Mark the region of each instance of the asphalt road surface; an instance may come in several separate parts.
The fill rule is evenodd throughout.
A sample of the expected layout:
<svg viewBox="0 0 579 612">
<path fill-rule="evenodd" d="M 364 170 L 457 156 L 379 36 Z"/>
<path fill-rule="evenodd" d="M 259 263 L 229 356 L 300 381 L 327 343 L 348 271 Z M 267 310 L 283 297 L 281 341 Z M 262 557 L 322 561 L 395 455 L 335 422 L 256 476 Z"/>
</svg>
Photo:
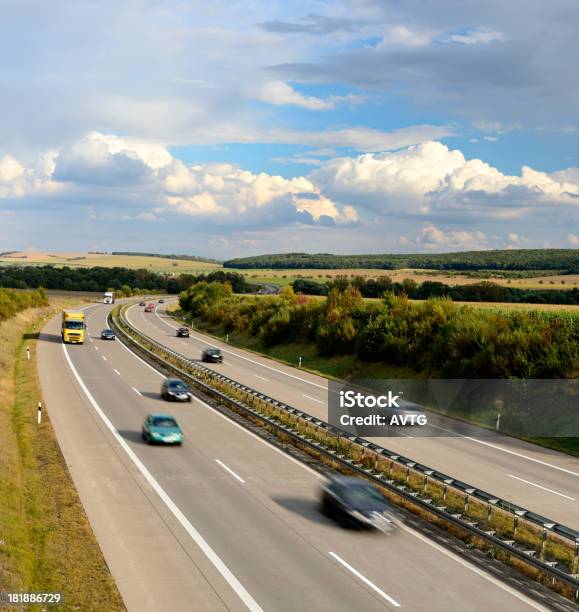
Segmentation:
<svg viewBox="0 0 579 612">
<path fill-rule="evenodd" d="M 96 305 L 86 307 L 89 341 L 80 346 L 64 346 L 59 339 L 59 317 L 52 318 L 41 334 L 38 355 L 41 380 L 48 411 L 66 460 L 108 564 L 129 610 L 322 610 L 367 611 L 388 609 L 468 611 L 548 609 L 405 525 L 392 536 L 341 529 L 317 511 L 321 476 L 196 399 L 191 403 L 166 403 L 158 395 L 163 376 L 130 352 L 122 343 L 99 340 L 110 306 Z M 140 436 L 141 424 L 147 412 L 169 411 L 179 420 L 186 437 L 182 447 L 171 448 L 145 445 Z M 153 314 L 148 325 L 137 307 L 130 312 L 133 322 L 169 342 L 170 328 Z M 300 379 L 290 379 L 294 394 L 306 388 Z M 232 357 L 226 367 L 230 376 L 238 370 Z M 256 373 L 272 376 L 269 370 L 252 366 Z M 191 339 L 186 347 L 200 348 Z"/>
<path fill-rule="evenodd" d="M 505 436 L 486 431 L 481 435 L 437 437 L 411 437 L 411 427 L 399 437 L 373 438 L 374 442 L 437 470 L 573 528 L 579 529 L 579 459 Z M 207 346 L 217 346 L 224 354 L 224 364 L 203 364 L 241 383 L 326 421 L 328 417 L 327 401 L 328 395 L 326 379 L 229 345 L 194 330 L 189 339 L 176 338 L 175 331 L 179 324 L 165 312 L 168 302 L 152 313 L 145 313 L 137 304 L 129 309 L 128 317 L 133 325 L 151 337 L 187 357 L 199 359 L 202 349 Z"/>
</svg>

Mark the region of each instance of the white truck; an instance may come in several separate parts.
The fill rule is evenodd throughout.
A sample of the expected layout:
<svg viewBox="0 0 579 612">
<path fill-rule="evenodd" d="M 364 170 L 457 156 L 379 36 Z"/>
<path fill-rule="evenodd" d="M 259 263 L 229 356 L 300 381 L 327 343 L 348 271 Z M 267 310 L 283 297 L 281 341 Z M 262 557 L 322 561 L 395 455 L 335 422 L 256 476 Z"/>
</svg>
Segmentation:
<svg viewBox="0 0 579 612">
<path fill-rule="evenodd" d="M 104 298 L 103 302 L 106 304 L 114 304 L 115 299 L 114 298 L 114 293 L 112 292 L 105 292 L 104 294 Z"/>
</svg>

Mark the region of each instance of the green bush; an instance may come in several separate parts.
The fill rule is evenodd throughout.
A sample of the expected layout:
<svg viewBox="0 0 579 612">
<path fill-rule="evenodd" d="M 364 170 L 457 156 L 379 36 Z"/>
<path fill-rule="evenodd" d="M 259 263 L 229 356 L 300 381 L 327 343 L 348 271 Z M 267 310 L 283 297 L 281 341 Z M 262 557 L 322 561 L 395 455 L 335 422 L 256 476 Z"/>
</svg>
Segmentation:
<svg viewBox="0 0 579 612">
<path fill-rule="evenodd" d="M 447 298 L 433 298 L 417 304 L 410 301 L 406 295 L 387 292 L 381 302 L 365 302 L 359 290 L 348 283 L 341 288 L 334 286 L 325 300 L 310 299 L 302 295 L 297 295 L 287 286 L 279 296 L 234 296 L 229 285 L 201 282 L 180 294 L 181 307 L 196 316 L 223 327 L 225 332 L 238 331 L 260 339 L 264 346 L 295 342 L 315 343 L 319 354 L 325 356 L 355 354 L 364 361 L 380 362 L 412 369 L 416 372 L 436 377 L 453 378 L 575 378 L 579 372 L 579 317 L 572 314 L 481 310 L 455 304 Z"/>
<path fill-rule="evenodd" d="M 28 308 L 35 307 L 44 306 L 48 304 L 48 299 L 45 290 L 41 288 L 36 290 L 26 291 L 21 291 L 10 289 L 0 289 L 0 322 L 12 317 L 19 312 Z"/>
</svg>

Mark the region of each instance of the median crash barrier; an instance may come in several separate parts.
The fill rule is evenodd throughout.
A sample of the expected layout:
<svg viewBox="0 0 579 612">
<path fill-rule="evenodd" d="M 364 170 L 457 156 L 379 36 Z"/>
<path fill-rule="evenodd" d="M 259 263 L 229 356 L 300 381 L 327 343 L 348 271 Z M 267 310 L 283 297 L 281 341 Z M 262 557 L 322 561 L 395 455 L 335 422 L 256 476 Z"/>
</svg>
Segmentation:
<svg viewBox="0 0 579 612">
<path fill-rule="evenodd" d="M 478 547 L 487 550 L 488 554 L 510 564 L 569 598 L 579 600 L 579 532 L 399 454 L 342 430 L 226 377 L 164 346 L 133 327 L 124 315 L 128 304 L 117 306 L 110 314 L 110 325 L 133 350 L 171 375 L 186 378 L 193 388 L 240 414 L 258 422 L 273 433 L 343 471 L 360 474 L 381 485 L 394 501 Z"/>
</svg>

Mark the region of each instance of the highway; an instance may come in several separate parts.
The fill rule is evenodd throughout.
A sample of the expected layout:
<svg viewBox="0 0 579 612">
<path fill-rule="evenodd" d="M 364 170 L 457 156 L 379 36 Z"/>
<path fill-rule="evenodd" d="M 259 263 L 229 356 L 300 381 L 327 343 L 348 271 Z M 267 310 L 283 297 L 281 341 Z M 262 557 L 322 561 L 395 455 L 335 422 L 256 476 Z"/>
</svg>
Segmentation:
<svg viewBox="0 0 579 612">
<path fill-rule="evenodd" d="M 163 376 L 128 350 L 122 343 L 99 340 L 110 306 L 94 305 L 86 308 L 89 339 L 83 346 L 64 346 L 59 340 L 59 316 L 52 319 L 43 330 L 38 347 L 39 373 L 47 408 L 66 461 L 106 559 L 129 610 L 380 610 L 389 609 L 465 611 L 552 609 L 544 606 L 404 524 L 393 536 L 342 529 L 319 513 L 317 505 L 321 476 L 195 398 L 192 403 L 168 404 L 158 397 Z M 140 427 L 147 412 L 170 411 L 179 421 L 187 438 L 182 448 L 150 447 L 140 439 Z M 147 324 L 137 307 L 129 314 L 136 325 L 170 343 L 169 326 L 152 314 Z M 274 378 L 268 369 L 236 366 L 232 357 L 226 370 L 232 378 L 240 370 Z M 287 385 L 294 394 L 306 388 L 298 377 Z M 198 353 L 199 345 L 192 340 L 178 348 Z"/>
<path fill-rule="evenodd" d="M 579 530 L 579 459 L 486 430 L 482 436 L 415 437 L 409 432 L 401 436 L 371 439 L 376 443 L 437 470 L 574 528 Z M 137 304 L 128 310 L 128 318 L 134 326 L 151 337 L 187 357 L 199 359 L 201 351 L 206 346 L 217 346 L 224 352 L 224 364 L 204 364 L 235 380 L 314 416 L 327 421 L 327 379 L 238 348 L 193 330 L 189 339 L 176 338 L 174 333 L 179 324 L 165 312 L 168 301 L 154 313 L 145 313 Z"/>
</svg>

